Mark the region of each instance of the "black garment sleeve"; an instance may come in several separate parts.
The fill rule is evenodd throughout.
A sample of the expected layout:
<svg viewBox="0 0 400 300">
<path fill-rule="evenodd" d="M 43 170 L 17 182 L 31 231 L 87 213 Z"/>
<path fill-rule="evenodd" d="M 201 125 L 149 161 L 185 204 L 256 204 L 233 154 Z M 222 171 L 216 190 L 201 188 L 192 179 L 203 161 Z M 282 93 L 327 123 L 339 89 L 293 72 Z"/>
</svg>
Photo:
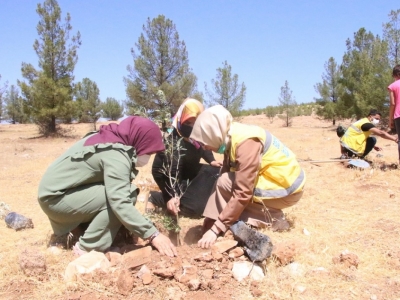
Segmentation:
<svg viewBox="0 0 400 300">
<path fill-rule="evenodd" d="M 370 130 L 371 129 L 376 127 L 371 123 L 366 123 L 361 126 L 361 130 L 365 132 Z"/>
<path fill-rule="evenodd" d="M 215 158 L 212 151 L 208 150 L 203 150 L 201 147 L 202 154 L 201 152 L 201 157 L 209 164 L 213 161 L 215 161 Z"/>
</svg>

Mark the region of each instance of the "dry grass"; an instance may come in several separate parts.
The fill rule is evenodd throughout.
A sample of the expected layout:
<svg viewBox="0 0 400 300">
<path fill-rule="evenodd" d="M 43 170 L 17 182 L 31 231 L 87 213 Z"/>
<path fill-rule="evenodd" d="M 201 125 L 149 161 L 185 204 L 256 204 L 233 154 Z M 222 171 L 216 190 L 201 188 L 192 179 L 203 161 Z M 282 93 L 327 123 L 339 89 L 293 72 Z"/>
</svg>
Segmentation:
<svg viewBox="0 0 400 300">
<path fill-rule="evenodd" d="M 378 158 L 374 150 L 370 156 L 374 163 L 374 168 L 364 170 L 348 169 L 340 163 L 302 163 L 307 175 L 307 182 L 304 195 L 298 205 L 285 211 L 289 219 L 294 220 L 294 226 L 289 232 L 279 233 L 267 232 L 274 243 L 291 241 L 297 244 L 298 253 L 294 261 L 300 265 L 297 273 L 291 272 L 288 266 L 282 267 L 271 261 L 266 264 L 267 274 L 259 288 L 263 291 L 262 299 L 400 299 L 400 253 L 398 249 L 400 226 L 399 216 L 400 196 L 399 170 L 380 170 L 382 164 L 397 163 L 397 146 L 392 142 L 378 138 L 378 145 L 384 148 L 383 157 Z M 35 125 L 0 125 L 0 202 L 6 202 L 12 210 L 31 218 L 36 228 L 17 232 L 5 227 L 4 220 L 0 228 L 1 239 L 0 252 L 0 299 L 67 299 L 76 292 L 89 293 L 94 292 L 113 298 L 103 287 L 95 284 L 85 284 L 65 285 L 62 275 L 67 265 L 73 258 L 71 251 L 64 249 L 62 255 L 55 256 L 48 252 L 47 246 L 51 233 L 49 222 L 36 201 L 37 187 L 42 175 L 50 163 L 85 133 L 92 130 L 90 123 L 71 126 L 72 137 L 51 139 L 37 138 Z M 267 118 L 262 116 L 245 117 L 240 122 L 254 124 L 267 128 L 291 149 L 302 160 L 325 160 L 339 157 L 339 146 L 334 127 L 329 123 L 310 117 L 296 117 L 291 128 L 282 128 L 282 121 L 277 119 L 271 124 Z M 18 257 L 24 248 L 32 248 L 45 255 L 47 267 L 45 278 L 26 277 L 19 268 Z M 338 256 L 345 249 L 359 256 L 359 268 L 349 268 L 333 264 L 332 258 Z M 248 283 L 238 284 L 240 292 L 231 299 L 252 299 Z M 161 299 L 165 292 L 162 285 L 154 289 L 149 288 L 143 292 L 148 298 Z M 150 164 L 141 170 L 137 182 L 151 181 Z M 201 221 L 182 218 L 181 223 L 186 229 L 200 225 Z M 309 231 L 311 235 L 304 235 L 304 228 Z M 139 202 L 138 207 L 143 211 L 143 203 Z"/>
</svg>

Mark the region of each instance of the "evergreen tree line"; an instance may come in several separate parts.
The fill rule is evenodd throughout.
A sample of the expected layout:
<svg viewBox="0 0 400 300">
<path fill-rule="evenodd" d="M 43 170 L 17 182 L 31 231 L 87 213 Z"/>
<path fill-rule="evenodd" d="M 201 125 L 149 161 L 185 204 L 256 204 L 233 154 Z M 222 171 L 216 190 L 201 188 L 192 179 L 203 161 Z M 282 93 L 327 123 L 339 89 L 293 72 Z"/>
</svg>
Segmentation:
<svg viewBox="0 0 400 300">
<path fill-rule="evenodd" d="M 315 89 L 320 97 L 314 100 L 320 105 L 316 113 L 326 119 L 332 120 L 334 126 L 336 119 L 349 118 L 358 119 L 367 115 L 369 110 L 373 108 L 379 110 L 382 114 L 383 118 L 387 123 L 389 112 L 389 96 L 387 90 L 387 86 L 393 81 L 392 76 L 392 68 L 400 63 L 400 9 L 396 10 L 392 10 L 389 14 L 389 21 L 383 24 L 383 36 L 375 35 L 364 28 L 360 28 L 354 35 L 352 39 L 347 39 L 346 44 L 346 50 L 340 63 L 336 62 L 334 58 L 330 57 L 324 66 L 325 71 L 322 76 L 322 82 L 316 84 Z"/>
<path fill-rule="evenodd" d="M 57 133 L 59 123 L 80 122 L 92 122 L 96 129 L 96 122 L 101 116 L 116 120 L 123 115 L 143 115 L 164 124 L 176 111 L 184 98 L 192 97 L 204 102 L 206 106 L 221 104 L 235 116 L 242 116 L 263 111 L 271 120 L 277 115 L 284 120 L 286 126 L 290 126 L 292 117 L 299 115 L 310 115 L 314 109 L 323 118 L 334 120 L 344 118 L 361 118 L 372 108 L 380 110 L 384 115 L 388 115 L 388 94 L 386 88 L 391 83 L 391 70 L 399 61 L 400 35 L 399 10 L 389 12 L 389 22 L 383 24 L 383 38 L 362 28 L 355 33 L 353 38 L 346 41 L 347 49 L 339 65 L 332 56 L 325 64 L 325 72 L 322 76 L 322 82 L 316 84 L 315 89 L 321 96 L 313 104 L 297 104 L 287 81 L 282 87 L 277 106 L 269 106 L 263 109 L 242 110 L 246 97 L 246 85 L 239 81 L 238 75 L 233 73 L 231 65 L 225 60 L 216 71 L 216 78 L 211 80 L 211 84 L 204 83 L 205 96 L 197 87 L 197 78 L 190 67 L 185 42 L 181 40 L 174 23 L 162 15 L 152 19 L 148 18 L 142 28 L 142 32 L 131 51 L 134 64 L 127 67 L 127 76 L 123 78 L 127 98 L 123 102 L 109 96 L 104 102 L 99 98 L 100 90 L 96 83 L 87 77 L 80 82 L 75 82 L 73 73 L 78 60 L 78 50 L 81 43 L 80 31 L 71 36 L 71 18 L 69 14 L 61 21 L 61 9 L 56 0 L 47 0 L 38 4 L 36 10 L 40 19 L 37 28 L 38 37 L 34 42 L 33 46 L 38 58 L 38 69 L 29 63 L 23 62 L 21 68 L 23 80 L 18 80 L 16 85 L 0 84 L 0 119 L 7 119 L 14 123 L 35 122 L 41 134 L 48 135 Z"/>
<path fill-rule="evenodd" d="M 292 123 L 292 118 L 298 116 L 310 116 L 314 114 L 319 108 L 319 104 L 313 102 L 309 102 L 311 103 L 291 104 L 289 110 L 285 109 L 285 105 L 281 105 L 271 106 L 271 105 L 264 107 L 266 108 L 245 109 L 241 111 L 237 114 L 237 117 L 264 115 L 269 119 L 270 123 L 273 123 L 276 119 L 276 118 L 280 119 L 284 121 L 284 125 L 289 127 Z"/>
<path fill-rule="evenodd" d="M 14 123 L 33 122 L 38 125 L 40 133 L 46 136 L 56 134 L 59 128 L 58 123 L 81 122 L 93 122 L 96 129 L 96 122 L 101 116 L 113 119 L 117 119 L 123 115 L 144 115 L 154 120 L 165 123 L 177 110 L 183 99 L 190 97 L 200 100 L 207 105 L 222 104 L 234 114 L 240 111 L 245 101 L 246 86 L 239 82 L 238 75 L 232 72 L 232 68 L 227 61 L 223 62 L 210 86 L 204 83 L 206 97 L 197 88 L 197 78 L 190 68 L 185 42 L 181 40 L 173 22 L 161 15 L 153 19 L 148 18 L 142 33 L 131 50 L 133 65 L 127 67 L 128 74 L 124 79 L 127 98 L 124 102 L 110 97 L 103 102 L 99 97 L 100 89 L 92 79 L 85 78 L 80 82 L 74 82 L 74 69 L 78 61 L 78 50 L 81 43 L 80 31 L 72 36 L 69 12 L 62 22 L 61 17 L 61 9 L 56 0 L 46 0 L 36 6 L 40 21 L 37 26 L 38 37 L 33 46 L 38 58 L 38 69 L 29 63 L 23 62 L 21 68 L 23 80 L 17 80 L 17 86 L 4 84 L 0 90 L 0 119 L 6 119 Z"/>
</svg>

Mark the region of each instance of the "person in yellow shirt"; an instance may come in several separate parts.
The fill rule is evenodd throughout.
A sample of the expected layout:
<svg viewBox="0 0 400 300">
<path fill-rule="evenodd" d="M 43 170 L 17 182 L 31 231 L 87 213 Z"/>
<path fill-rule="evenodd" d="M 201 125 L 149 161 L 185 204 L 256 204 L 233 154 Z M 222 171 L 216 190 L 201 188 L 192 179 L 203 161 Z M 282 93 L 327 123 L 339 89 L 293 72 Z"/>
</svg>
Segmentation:
<svg viewBox="0 0 400 300">
<path fill-rule="evenodd" d="M 341 158 L 348 158 L 355 157 L 364 158 L 374 149 L 381 152 L 382 148 L 376 146 L 377 141 L 375 137 L 369 136 L 372 134 L 379 136 L 385 139 L 391 140 L 398 143 L 398 138 L 387 133 L 375 127 L 379 124 L 381 117 L 381 113 L 375 109 L 371 109 L 367 117 L 361 119 L 350 125 L 340 140 L 341 148 Z"/>
<path fill-rule="evenodd" d="M 235 227 L 239 220 L 256 227 L 271 226 L 273 230 L 281 231 L 289 229 L 289 224 L 281 210 L 296 204 L 302 196 L 306 178 L 304 173 L 291 150 L 289 149 L 268 131 L 258 126 L 248 125 L 234 122 L 230 113 L 222 105 L 216 105 L 205 110 L 198 117 L 193 127 L 191 138 L 199 142 L 205 149 L 224 154 L 224 160 L 220 175 L 204 211 L 203 237 L 199 240 L 198 245 L 203 248 L 207 248 L 214 244 L 219 234 L 225 232 L 230 228 Z"/>
</svg>

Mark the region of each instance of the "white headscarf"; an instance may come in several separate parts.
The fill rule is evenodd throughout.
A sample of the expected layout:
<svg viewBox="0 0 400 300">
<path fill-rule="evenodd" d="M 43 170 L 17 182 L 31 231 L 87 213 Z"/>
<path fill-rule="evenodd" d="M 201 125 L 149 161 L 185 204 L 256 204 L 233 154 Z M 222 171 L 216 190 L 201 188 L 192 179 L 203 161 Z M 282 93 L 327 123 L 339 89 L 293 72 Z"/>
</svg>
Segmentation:
<svg viewBox="0 0 400 300">
<path fill-rule="evenodd" d="M 217 149 L 226 142 L 226 138 L 232 122 L 233 118 L 229 111 L 225 109 L 222 105 L 217 105 L 209 108 L 203 111 L 197 118 L 192 131 L 190 138 L 201 143 L 212 147 Z"/>
</svg>

